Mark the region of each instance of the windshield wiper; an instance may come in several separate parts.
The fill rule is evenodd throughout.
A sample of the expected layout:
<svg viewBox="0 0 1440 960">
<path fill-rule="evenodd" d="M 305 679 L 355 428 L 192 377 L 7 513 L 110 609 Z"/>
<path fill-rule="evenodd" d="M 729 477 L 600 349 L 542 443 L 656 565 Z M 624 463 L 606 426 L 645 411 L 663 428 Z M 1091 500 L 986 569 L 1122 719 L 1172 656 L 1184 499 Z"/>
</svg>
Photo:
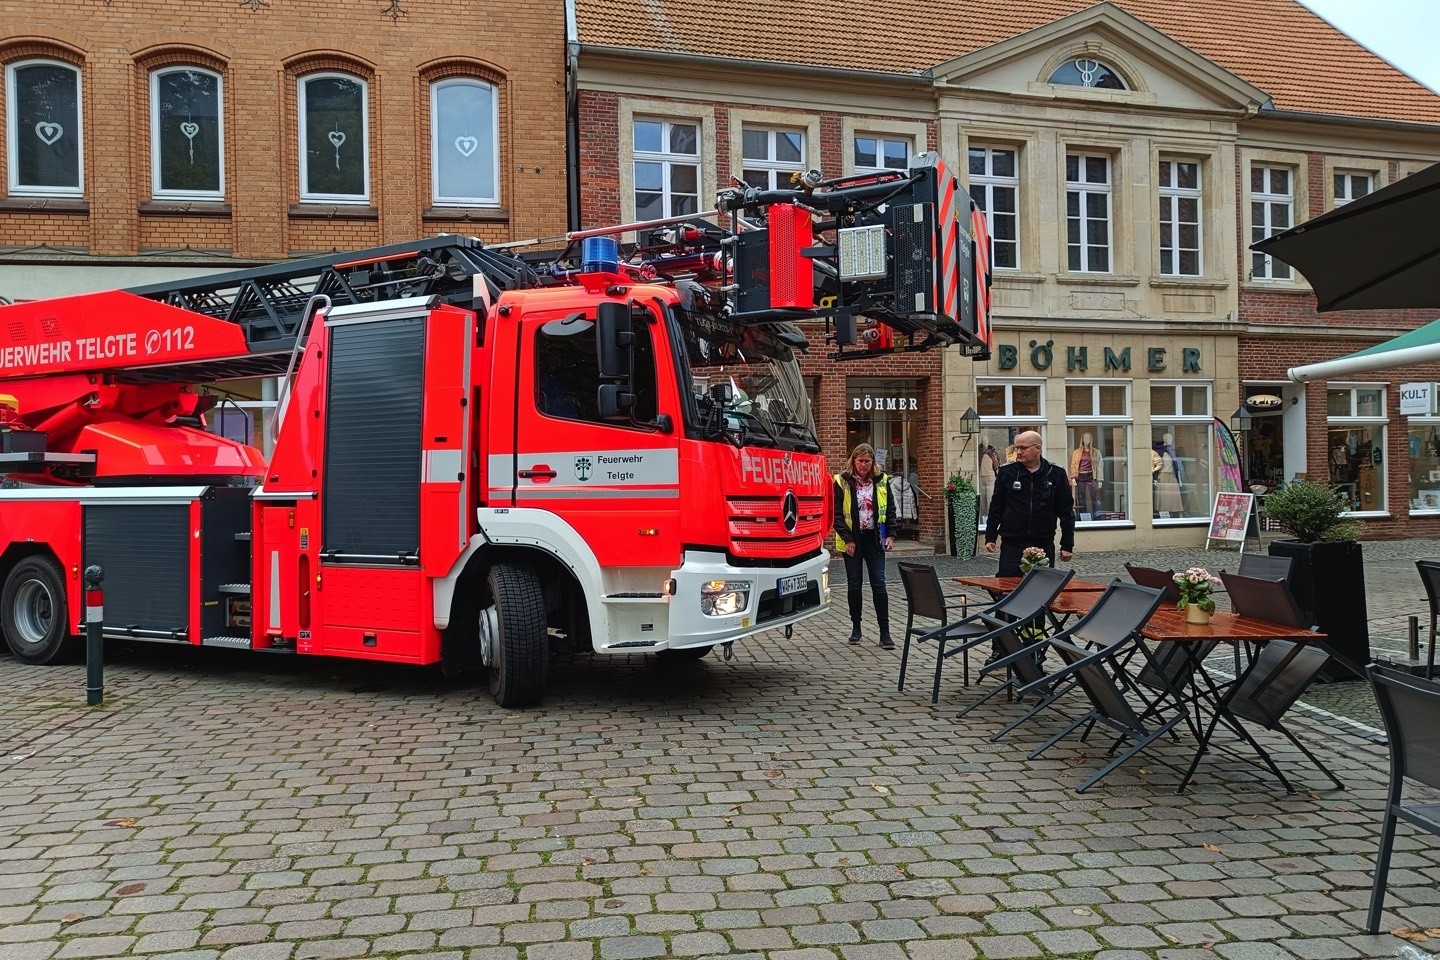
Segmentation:
<svg viewBox="0 0 1440 960">
<path fill-rule="evenodd" d="M 772 418 L 771 422 L 776 425 L 788 429 L 793 435 L 788 438 L 805 452 L 820 452 L 820 446 L 804 423 L 792 421 L 775 419 Z"/>
</svg>

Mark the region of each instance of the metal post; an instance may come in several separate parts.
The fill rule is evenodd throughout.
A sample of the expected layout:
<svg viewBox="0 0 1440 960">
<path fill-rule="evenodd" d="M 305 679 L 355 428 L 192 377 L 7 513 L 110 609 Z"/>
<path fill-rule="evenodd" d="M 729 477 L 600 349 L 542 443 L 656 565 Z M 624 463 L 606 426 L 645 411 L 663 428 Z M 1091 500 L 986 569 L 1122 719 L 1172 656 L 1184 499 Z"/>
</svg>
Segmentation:
<svg viewBox="0 0 1440 960">
<path fill-rule="evenodd" d="M 1413 663 L 1418 663 L 1419 659 L 1419 631 L 1418 616 L 1412 615 L 1408 617 L 1408 659 Z"/>
<path fill-rule="evenodd" d="M 97 706 L 102 704 L 104 695 L 103 668 L 103 591 L 101 585 L 104 578 L 102 567 L 92 564 L 85 569 L 86 639 L 87 682 L 86 691 L 87 706 Z"/>
</svg>

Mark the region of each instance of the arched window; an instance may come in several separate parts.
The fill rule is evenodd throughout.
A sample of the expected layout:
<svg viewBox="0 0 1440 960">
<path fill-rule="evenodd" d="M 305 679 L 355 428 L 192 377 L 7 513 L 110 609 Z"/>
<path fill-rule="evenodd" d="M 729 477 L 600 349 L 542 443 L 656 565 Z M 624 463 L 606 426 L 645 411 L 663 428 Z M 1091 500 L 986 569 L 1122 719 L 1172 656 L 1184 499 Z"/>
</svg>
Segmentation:
<svg viewBox="0 0 1440 960">
<path fill-rule="evenodd" d="M 56 196 L 80 196 L 83 192 L 83 141 L 80 70 L 71 64 L 50 60 L 24 60 L 7 65 L 5 74 L 6 92 L 9 189 L 12 194 Z"/>
<path fill-rule="evenodd" d="M 152 188 L 155 198 L 214 200 L 224 198 L 222 79 L 217 73 L 196 67 L 180 66 L 156 70 L 150 74 Z"/>
<path fill-rule="evenodd" d="M 369 201 L 368 144 L 368 84 L 361 78 L 348 74 L 328 72 L 309 74 L 299 79 L 297 96 L 300 166 L 300 193 L 302 202 L 363 203 Z"/>
<path fill-rule="evenodd" d="M 499 204 L 499 164 L 498 101 L 496 86 L 469 78 L 451 78 L 430 85 L 430 123 L 432 171 L 432 197 L 434 205 L 465 206 L 494 206 Z"/>
<path fill-rule="evenodd" d="M 1056 85 L 1068 85 L 1102 89 L 1125 90 L 1129 88 L 1118 73 L 1109 66 L 1097 60 L 1083 57 L 1068 60 L 1053 71 L 1047 82 Z"/>
</svg>

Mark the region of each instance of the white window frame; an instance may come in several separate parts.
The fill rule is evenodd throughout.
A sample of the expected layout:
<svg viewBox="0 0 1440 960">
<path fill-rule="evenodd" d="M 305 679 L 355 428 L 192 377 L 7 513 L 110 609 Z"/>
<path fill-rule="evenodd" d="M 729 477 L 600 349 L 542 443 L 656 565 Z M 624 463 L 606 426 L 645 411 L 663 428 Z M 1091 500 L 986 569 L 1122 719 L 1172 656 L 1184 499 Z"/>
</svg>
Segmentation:
<svg viewBox="0 0 1440 960">
<path fill-rule="evenodd" d="M 1261 239 L 1266 239 L 1295 225 L 1296 189 L 1299 172 L 1297 168 L 1281 164 L 1254 162 L 1251 167 L 1251 183 L 1257 170 L 1262 172 L 1263 187 L 1261 191 L 1250 190 L 1252 244 Z M 1267 254 L 1252 252 L 1251 280 L 1261 282 L 1274 282 L 1289 283 L 1294 282 L 1294 271 L 1290 265 Z M 1288 174 L 1290 188 L 1288 193 L 1272 193 L 1272 173 L 1281 169 Z M 1289 212 L 1287 225 L 1278 227 L 1272 223 L 1272 213 L 1275 206 L 1284 206 Z M 1264 214 L 1258 222 L 1255 218 L 1255 204 L 1262 204 Z M 1263 265 L 1263 272 L 1255 271 L 1255 258 L 1260 258 L 1259 262 Z M 1256 236 L 1258 230 L 1263 236 Z"/>
<path fill-rule="evenodd" d="M 904 171 L 908 169 L 909 159 L 915 152 L 913 136 L 879 133 L 866 130 L 857 130 L 850 139 L 851 157 L 854 173 L 859 174 Z M 859 139 L 870 139 L 876 142 L 876 161 L 884 159 L 886 144 L 898 144 L 904 147 L 905 164 L 898 168 L 883 165 L 865 166 L 859 164 L 856 154 Z"/>
<path fill-rule="evenodd" d="M 702 212 L 705 183 L 703 161 L 705 126 L 700 118 L 658 116 L 646 113 L 635 113 L 630 126 L 631 168 L 629 201 L 637 219 L 639 207 L 636 196 L 639 191 L 635 183 L 634 167 L 640 163 L 659 163 L 663 170 L 661 194 L 662 217 L 675 216 L 671 183 L 672 168 L 676 165 L 693 166 L 696 172 L 696 213 Z M 670 129 L 676 125 L 692 126 L 695 130 L 696 150 L 694 154 L 682 154 L 669 151 L 642 151 L 634 147 L 634 127 L 641 123 L 659 123 L 661 127 L 661 144 L 670 144 Z"/>
<path fill-rule="evenodd" d="M 1018 147 L 1011 145 L 977 142 L 969 146 L 966 159 L 968 171 L 970 162 L 969 151 L 983 151 L 985 173 L 969 172 L 969 188 L 973 199 L 977 189 L 982 193 L 983 201 L 976 200 L 985 215 L 992 253 L 992 266 L 996 269 L 1020 270 L 1021 266 L 1021 214 L 1020 171 L 1021 153 Z M 1013 190 L 1014 213 L 1005 216 L 1013 216 L 1015 222 L 1014 239 L 997 241 L 993 217 L 996 190 Z M 1001 176 L 994 174 L 994 155 L 998 150 L 1012 154 L 1015 173 L 1011 176 Z M 994 254 L 1003 247 L 1009 247 L 1014 261 L 1010 264 L 1002 264 Z"/>
<path fill-rule="evenodd" d="M 1217 473 L 1214 419 L 1214 381 L 1178 380 L 1151 380 L 1149 386 L 1151 391 L 1160 388 L 1172 388 L 1174 392 L 1176 414 L 1155 414 L 1152 396 L 1149 428 L 1152 433 L 1157 424 L 1162 425 L 1168 423 L 1202 424 L 1206 426 L 1206 450 L 1209 467 L 1207 482 L 1208 494 L 1204 515 L 1193 514 L 1182 517 L 1158 518 L 1152 505 L 1151 527 L 1196 525 L 1209 522 L 1212 514 L 1217 486 Z M 1183 388 L 1204 387 L 1207 405 L 1203 414 L 1183 414 Z M 1147 452 L 1154 448 L 1148 440 L 1143 450 Z"/>
<path fill-rule="evenodd" d="M 369 204 L 371 196 L 369 133 L 369 82 L 357 75 L 340 71 L 318 71 L 305 74 L 297 78 L 297 123 L 298 129 L 300 202 L 305 203 L 348 204 Z M 363 184 L 363 194 L 327 194 L 311 192 L 308 185 L 308 171 L 306 161 L 308 153 L 306 114 L 306 86 L 310 81 L 334 78 L 343 79 L 359 84 L 361 91 L 361 148 Z"/>
<path fill-rule="evenodd" d="M 1435 516 L 1440 515 L 1440 504 L 1429 507 L 1423 506 L 1415 507 L 1416 497 L 1412 496 L 1419 491 L 1411 485 L 1407 477 L 1407 494 L 1411 495 L 1407 500 L 1410 504 L 1408 512 L 1410 516 Z M 1408 416 L 1406 426 L 1407 442 L 1411 430 L 1415 428 L 1431 427 L 1432 433 L 1440 431 L 1440 416 Z M 1411 476 L 1413 476 L 1413 453 L 1412 456 Z"/>
<path fill-rule="evenodd" d="M 21 196 L 79 197 L 84 195 L 85 158 L 84 153 L 85 139 L 83 73 L 79 67 L 66 61 L 44 57 L 35 57 L 8 63 L 5 72 L 6 98 L 6 128 L 8 187 L 10 194 Z M 61 67 L 71 71 L 75 77 L 77 130 L 75 134 L 77 145 L 77 184 L 73 186 L 59 186 L 27 185 L 19 183 L 18 133 L 16 126 L 18 115 L 17 84 L 15 78 L 16 71 L 26 67 L 40 65 Z"/>
<path fill-rule="evenodd" d="M 1115 170 L 1114 158 L 1110 154 L 1093 151 L 1078 150 L 1066 152 L 1066 167 L 1071 157 L 1078 159 L 1077 172 L 1082 179 L 1072 181 L 1065 170 L 1066 236 L 1066 272 L 1076 274 L 1108 275 L 1114 273 L 1115 257 L 1115 223 L 1113 185 Z M 1095 195 L 1104 196 L 1105 202 L 1106 243 L 1102 246 L 1105 252 L 1106 268 L 1098 270 L 1089 268 L 1089 253 L 1101 246 L 1089 242 L 1087 225 L 1096 218 L 1089 216 L 1087 198 Z M 1079 197 L 1079 243 L 1073 243 L 1068 240 L 1069 212 L 1069 200 L 1072 195 Z M 1101 159 L 1105 162 L 1106 179 L 1105 183 L 1094 183 L 1086 179 L 1086 160 Z M 1070 251 L 1078 247 L 1080 267 L 1070 267 Z"/>
<path fill-rule="evenodd" d="M 225 169 L 224 92 L 223 77 L 215 71 L 194 65 L 177 65 L 151 71 L 149 84 L 152 185 L 152 196 L 157 199 L 214 201 L 223 199 L 225 195 Z M 179 72 L 194 72 L 212 77 L 215 81 L 217 120 L 219 185 L 217 190 L 166 190 L 161 187 L 162 168 L 161 145 L 161 118 L 159 114 L 159 82 L 163 76 Z"/>
<path fill-rule="evenodd" d="M 1333 207 L 1337 208 L 1373 193 L 1376 189 L 1375 185 L 1376 177 L 1373 171 L 1336 168 L 1331 171 L 1333 193 Z M 1351 196 L 1354 183 L 1354 178 L 1363 178 L 1367 184 L 1366 193 L 1359 196 Z"/>
<path fill-rule="evenodd" d="M 1123 520 L 1100 520 L 1080 521 L 1078 508 L 1076 512 L 1077 528 L 1089 529 L 1106 528 L 1135 528 L 1134 491 L 1134 442 L 1133 391 L 1131 381 L 1116 379 L 1077 379 L 1064 380 L 1067 435 L 1070 428 L 1089 427 L 1123 427 L 1126 431 L 1126 460 L 1128 467 L 1125 479 L 1129 499 L 1126 505 L 1127 518 Z M 1123 414 L 1100 414 L 1100 387 L 1121 387 L 1124 395 Z M 1092 414 L 1072 414 L 1069 408 L 1069 389 L 1089 387 L 1091 391 Z M 1068 472 L 1070 451 L 1067 450 L 1067 459 L 1059 465 Z"/>
<path fill-rule="evenodd" d="M 430 83 L 430 129 L 432 206 L 497 207 L 500 203 L 500 190 L 499 91 L 496 85 L 471 77 L 452 77 Z M 493 175 L 491 196 L 455 196 L 441 194 L 440 159 L 441 151 L 438 100 L 442 89 L 461 86 L 478 88 L 488 91 L 492 101 L 490 130 L 485 133 L 489 140 L 488 147 L 491 154 Z"/>
<path fill-rule="evenodd" d="M 1388 412 L 1388 384 L 1383 382 L 1334 382 L 1326 384 L 1326 436 L 1327 470 L 1329 461 L 1329 435 L 1332 427 L 1363 426 L 1380 426 L 1380 447 L 1383 452 L 1381 465 L 1377 471 L 1380 501 L 1375 510 L 1348 511 L 1343 515 L 1357 517 L 1389 517 L 1388 498 L 1388 471 L 1389 467 L 1388 434 L 1389 421 Z M 1380 409 L 1378 413 L 1361 415 L 1358 411 L 1358 395 L 1359 391 L 1378 391 L 1380 395 Z M 1350 395 L 1350 415 L 1329 414 L 1329 392 L 1348 391 Z"/>
<path fill-rule="evenodd" d="M 1011 428 L 1031 428 L 1042 435 L 1042 455 L 1048 459 L 1048 433 L 1045 415 L 1046 399 L 1045 380 L 1041 378 L 1013 378 L 993 377 L 989 378 L 977 378 L 975 386 L 978 408 L 978 396 L 982 387 L 1000 386 L 1004 388 L 1004 414 L 981 415 L 979 419 L 979 435 L 984 436 L 987 430 L 1006 431 Z M 1014 412 L 1014 387 L 1034 387 L 1037 395 L 1037 414 L 1018 414 Z M 985 531 L 989 504 L 984 503 L 980 512 L 977 525 L 979 531 Z M 977 490 L 984 493 L 985 486 L 977 474 Z M 1003 467 L 1005 449 L 1002 445 L 997 450 Z M 992 487 L 989 492 L 992 497 L 994 492 Z"/>
<path fill-rule="evenodd" d="M 742 170 L 761 171 L 767 175 L 769 183 L 763 189 L 783 189 L 790 186 L 788 174 L 804 173 L 807 168 L 808 147 L 807 132 L 804 128 L 756 123 L 742 123 L 740 133 L 740 151 Z M 794 134 L 800 136 L 799 151 L 801 157 L 800 161 L 783 161 L 776 159 L 776 137 L 780 134 Z M 767 158 L 745 157 L 745 133 L 765 132 Z M 780 174 L 787 174 L 783 182 Z"/>
<path fill-rule="evenodd" d="M 1162 216 L 1158 218 L 1161 237 L 1160 247 L 1163 254 L 1168 238 L 1172 259 L 1172 269 L 1168 272 L 1161 268 L 1159 275 L 1169 277 L 1200 277 L 1204 275 L 1204 244 L 1203 239 L 1204 205 L 1203 198 L 1204 172 L 1203 165 L 1197 160 L 1175 159 L 1162 159 L 1159 166 L 1170 168 L 1170 186 L 1159 186 L 1159 200 Z M 1195 203 L 1195 228 L 1196 244 L 1195 248 L 1181 248 L 1180 243 L 1180 200 L 1193 199 Z M 1195 188 L 1180 187 L 1178 174 L 1181 164 L 1195 167 Z M 1196 270 L 1188 274 L 1180 269 L 1181 252 L 1195 252 Z M 1170 217 L 1168 224 L 1162 215 L 1168 210 Z"/>
</svg>

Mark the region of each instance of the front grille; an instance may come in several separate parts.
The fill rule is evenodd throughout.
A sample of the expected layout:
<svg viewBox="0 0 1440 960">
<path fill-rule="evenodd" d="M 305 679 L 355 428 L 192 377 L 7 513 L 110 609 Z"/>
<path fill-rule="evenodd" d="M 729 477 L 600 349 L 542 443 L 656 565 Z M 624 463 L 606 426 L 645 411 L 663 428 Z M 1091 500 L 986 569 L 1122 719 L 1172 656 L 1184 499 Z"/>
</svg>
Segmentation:
<svg viewBox="0 0 1440 960">
<path fill-rule="evenodd" d="M 728 551 L 739 557 L 787 558 L 815 547 L 826 528 L 823 496 L 797 496 L 798 516 L 794 532 L 787 532 L 782 521 L 783 496 L 748 496 L 727 498 L 727 525 L 730 542 Z"/>
</svg>

